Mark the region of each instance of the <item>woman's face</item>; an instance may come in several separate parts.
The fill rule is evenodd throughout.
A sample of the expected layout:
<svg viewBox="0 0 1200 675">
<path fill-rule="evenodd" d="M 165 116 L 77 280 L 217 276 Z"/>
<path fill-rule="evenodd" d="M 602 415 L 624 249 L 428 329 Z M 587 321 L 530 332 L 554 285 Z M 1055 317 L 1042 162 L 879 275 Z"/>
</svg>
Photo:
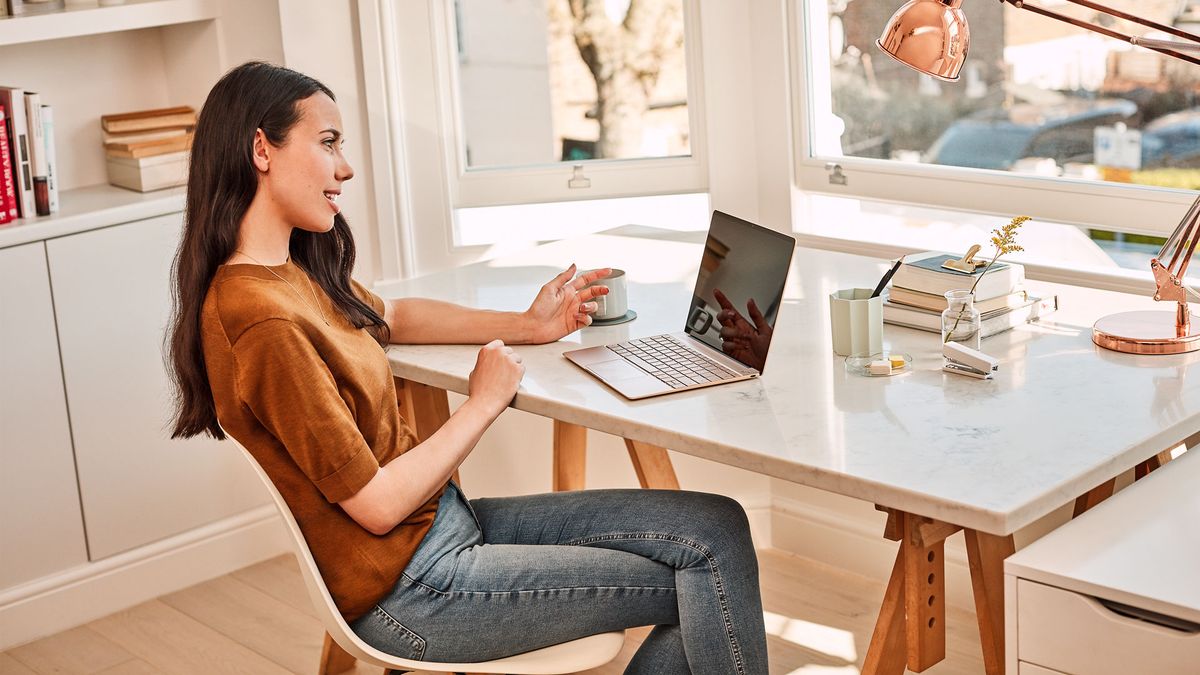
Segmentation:
<svg viewBox="0 0 1200 675">
<path fill-rule="evenodd" d="M 299 102 L 297 107 L 301 114 L 299 121 L 292 127 L 283 146 L 269 148 L 269 169 L 262 177 L 268 188 L 268 195 L 282 217 L 291 226 L 313 232 L 325 232 L 332 229 L 343 182 L 353 177 L 353 170 L 342 154 L 342 120 L 336 103 L 323 93 L 317 93 Z"/>
</svg>

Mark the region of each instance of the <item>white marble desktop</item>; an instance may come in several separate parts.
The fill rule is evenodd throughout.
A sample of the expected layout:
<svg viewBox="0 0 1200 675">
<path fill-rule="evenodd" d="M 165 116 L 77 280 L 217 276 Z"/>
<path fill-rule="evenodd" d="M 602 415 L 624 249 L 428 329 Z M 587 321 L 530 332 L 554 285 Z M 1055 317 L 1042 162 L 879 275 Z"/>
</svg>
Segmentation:
<svg viewBox="0 0 1200 675">
<path fill-rule="evenodd" d="M 884 348 L 913 355 L 912 372 L 888 378 L 859 377 L 845 372 L 844 359 L 832 353 L 827 296 L 839 288 L 875 286 L 888 261 L 797 248 L 764 375 L 758 379 L 630 402 L 562 357 L 562 351 L 681 330 L 699 263 L 703 234 L 657 233 L 658 239 L 604 234 L 557 242 L 485 262 L 380 288 L 385 297 L 424 296 L 493 309 L 524 310 L 540 285 L 574 261 L 584 268 L 615 266 L 629 271 L 629 305 L 639 313 L 636 321 L 611 327 L 591 327 L 553 344 L 518 347 L 528 368 L 515 408 L 994 534 L 1010 534 L 1133 465 L 1200 432 L 1200 370 L 1187 382 L 1188 371 L 1200 368 L 1200 354 L 1132 357 L 1093 346 L 1089 326 L 1101 315 L 1120 310 L 1168 308 L 1146 297 L 1038 283 L 1035 289 L 1059 293 L 1062 309 L 1045 320 L 984 340 L 982 349 L 1003 362 L 993 382 L 942 373 L 938 335 L 885 325 Z M 469 346 L 393 346 L 388 351 L 394 374 L 464 394 L 477 348 Z"/>
</svg>

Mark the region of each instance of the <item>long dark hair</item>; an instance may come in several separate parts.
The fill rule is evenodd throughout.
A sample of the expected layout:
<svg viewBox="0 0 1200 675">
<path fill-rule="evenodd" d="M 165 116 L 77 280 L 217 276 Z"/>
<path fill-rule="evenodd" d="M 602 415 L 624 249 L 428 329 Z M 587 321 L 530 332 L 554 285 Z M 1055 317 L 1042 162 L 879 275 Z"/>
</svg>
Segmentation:
<svg viewBox="0 0 1200 675">
<path fill-rule="evenodd" d="M 319 92 L 334 99 L 333 91 L 315 79 L 286 68 L 263 62 L 248 62 L 227 72 L 210 92 L 199 115 L 191 152 L 182 240 L 173 263 L 173 311 L 170 329 L 165 338 L 167 369 L 174 386 L 176 413 L 171 438 L 188 438 L 205 432 L 219 440 L 226 436 L 219 426 L 201 343 L 201 310 L 208 288 L 220 264 L 236 251 L 240 224 L 257 191 L 258 179 L 251 153 L 256 130 L 261 128 L 271 145 L 284 146 L 289 132 L 301 117 L 299 102 Z M 382 346 L 388 343 L 388 328 L 382 317 L 353 293 L 350 280 L 356 254 L 351 228 L 340 213 L 335 216 L 333 229 L 325 234 L 293 229 L 289 245 L 291 259 L 317 282 L 330 297 L 334 305 L 355 327 L 366 328 Z"/>
</svg>

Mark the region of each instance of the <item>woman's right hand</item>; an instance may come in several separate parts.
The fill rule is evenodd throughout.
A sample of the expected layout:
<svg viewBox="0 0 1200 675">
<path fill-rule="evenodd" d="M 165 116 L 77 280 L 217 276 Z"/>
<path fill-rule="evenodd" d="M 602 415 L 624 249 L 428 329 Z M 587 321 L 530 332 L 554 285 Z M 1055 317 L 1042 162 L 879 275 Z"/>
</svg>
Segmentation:
<svg viewBox="0 0 1200 675">
<path fill-rule="evenodd" d="M 476 365 L 469 377 L 469 397 L 485 404 L 497 415 L 507 407 L 514 397 L 525 370 L 521 358 L 513 349 L 497 339 L 484 346 L 478 353 Z"/>
</svg>

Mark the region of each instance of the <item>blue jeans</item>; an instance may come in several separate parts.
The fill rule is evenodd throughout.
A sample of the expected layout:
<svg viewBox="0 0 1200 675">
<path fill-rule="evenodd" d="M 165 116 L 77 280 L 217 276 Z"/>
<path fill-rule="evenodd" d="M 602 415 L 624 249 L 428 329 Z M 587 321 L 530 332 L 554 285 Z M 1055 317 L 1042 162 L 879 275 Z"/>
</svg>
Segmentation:
<svg viewBox="0 0 1200 675">
<path fill-rule="evenodd" d="M 767 655 L 756 558 L 744 509 L 730 498 L 703 493 L 661 490 L 596 490 L 468 501 L 452 482 L 441 498 L 435 522 L 392 592 L 351 626 L 364 641 L 383 651 L 414 660 L 462 662 L 488 661 L 593 634 L 646 625 L 655 626 L 631 661 L 625 673 L 674 674 L 766 675 Z"/>
</svg>

